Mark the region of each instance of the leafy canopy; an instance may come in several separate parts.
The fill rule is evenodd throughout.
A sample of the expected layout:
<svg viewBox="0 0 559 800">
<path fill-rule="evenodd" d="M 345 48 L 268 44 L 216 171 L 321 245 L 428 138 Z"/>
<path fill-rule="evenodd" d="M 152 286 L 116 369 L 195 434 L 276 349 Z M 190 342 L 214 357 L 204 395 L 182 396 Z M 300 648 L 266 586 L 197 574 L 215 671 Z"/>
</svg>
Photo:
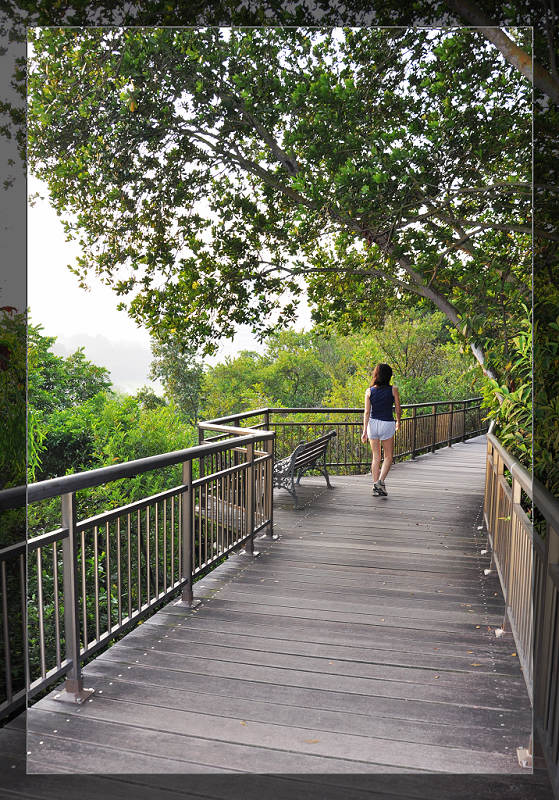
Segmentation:
<svg viewBox="0 0 559 800">
<path fill-rule="evenodd" d="M 351 29 L 39 29 L 32 34 L 34 52 L 29 75 L 29 155 L 33 170 L 49 184 L 52 201 L 65 220 L 68 234 L 81 240 L 83 256 L 74 268 L 84 281 L 93 270 L 116 289 L 134 319 L 148 325 L 160 340 L 180 338 L 209 353 L 242 322 L 262 334 L 293 321 L 297 298 L 307 286 L 317 321 L 347 327 L 378 322 L 399 298 L 426 298 L 454 324 L 489 375 L 495 377 L 504 364 L 503 343 L 517 333 L 521 304 L 529 295 L 530 93 L 528 84 L 476 30 Z"/>
</svg>

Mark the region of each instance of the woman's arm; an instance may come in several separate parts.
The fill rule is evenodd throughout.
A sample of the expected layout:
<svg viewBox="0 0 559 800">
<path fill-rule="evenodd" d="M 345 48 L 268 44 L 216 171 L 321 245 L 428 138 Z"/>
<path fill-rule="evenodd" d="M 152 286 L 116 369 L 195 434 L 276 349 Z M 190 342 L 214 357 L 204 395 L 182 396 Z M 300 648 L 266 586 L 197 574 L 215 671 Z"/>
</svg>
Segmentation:
<svg viewBox="0 0 559 800">
<path fill-rule="evenodd" d="M 368 422 L 370 414 L 370 387 L 366 390 L 365 397 L 365 402 L 363 424 L 362 441 L 366 442 L 368 438 L 367 431 Z"/>
<path fill-rule="evenodd" d="M 400 400 L 399 391 L 397 387 L 393 386 L 393 392 L 394 400 L 396 411 L 396 430 L 398 430 L 400 426 L 401 418 L 401 405 Z"/>
</svg>

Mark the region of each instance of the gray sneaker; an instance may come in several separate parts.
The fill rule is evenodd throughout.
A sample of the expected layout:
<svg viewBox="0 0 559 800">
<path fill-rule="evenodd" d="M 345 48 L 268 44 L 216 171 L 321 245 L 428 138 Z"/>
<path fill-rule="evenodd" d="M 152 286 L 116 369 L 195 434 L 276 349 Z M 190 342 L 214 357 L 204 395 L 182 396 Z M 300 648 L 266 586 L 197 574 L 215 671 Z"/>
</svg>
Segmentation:
<svg viewBox="0 0 559 800">
<path fill-rule="evenodd" d="M 382 496 L 387 496 L 387 492 L 384 481 L 379 480 L 375 485 L 379 494 Z"/>
</svg>

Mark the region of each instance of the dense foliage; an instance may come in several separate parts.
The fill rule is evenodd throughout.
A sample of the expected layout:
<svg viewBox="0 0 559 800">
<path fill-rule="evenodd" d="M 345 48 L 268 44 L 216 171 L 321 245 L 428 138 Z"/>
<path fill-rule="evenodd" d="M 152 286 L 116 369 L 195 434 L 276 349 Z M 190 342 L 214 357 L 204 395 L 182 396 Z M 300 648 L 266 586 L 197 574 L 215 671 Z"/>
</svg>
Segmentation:
<svg viewBox="0 0 559 800">
<path fill-rule="evenodd" d="M 194 443 L 192 430 L 178 406 L 173 402 L 148 402 L 145 391 L 134 397 L 113 393 L 107 370 L 88 361 L 81 349 L 65 358 L 51 351 L 56 338 L 44 336 L 37 327 L 31 329 L 29 345 L 29 415 L 35 422 L 37 460 L 29 469 L 30 480 L 40 480 L 188 447 Z M 78 493 L 79 512 L 86 516 L 106 508 L 120 505 L 166 488 L 179 478 L 175 468 L 148 473 Z M 36 533 L 59 525 L 59 501 L 56 499 L 29 506 L 30 531 Z M 56 385 L 49 383 L 56 375 Z"/>
<path fill-rule="evenodd" d="M 33 35 L 34 56 L 29 77 L 29 155 L 34 171 L 48 182 L 52 202 L 65 218 L 68 232 L 80 240 L 84 254 L 75 270 L 84 278 L 93 269 L 127 299 L 130 313 L 164 340 L 178 337 L 209 351 L 241 321 L 262 332 L 292 320 L 305 275 L 317 321 L 350 327 L 379 322 L 398 297 L 427 299 L 447 317 L 490 376 L 505 381 L 503 347 L 516 335 L 521 304 L 529 298 L 530 86 L 476 30 L 429 31 L 397 29 L 318 31 L 306 29 L 160 29 L 40 30 Z M 523 45 L 527 34 L 517 30 L 513 35 Z"/>
<path fill-rule="evenodd" d="M 483 383 L 471 357 L 462 352 L 463 347 L 452 340 L 451 332 L 443 314 L 409 310 L 389 315 L 380 329 L 358 332 L 344 336 L 332 331 L 327 336 L 317 328 L 307 332 L 286 330 L 273 333 L 267 338 L 263 353 L 247 351 L 205 370 L 200 386 L 200 406 L 204 418 L 214 418 L 257 407 L 275 407 L 360 406 L 374 366 L 381 360 L 393 364 L 394 382 L 399 385 L 403 403 L 426 402 L 431 400 L 462 399 L 480 393 Z M 173 383 L 164 384 L 169 394 L 174 399 Z"/>
<path fill-rule="evenodd" d="M 26 472 L 26 456 L 31 466 L 37 463 L 37 451 L 36 446 L 38 438 L 33 419 L 29 419 L 27 432 L 26 427 L 25 389 L 26 373 L 25 330 L 26 320 L 25 314 L 18 314 L 14 307 L 0 307 L 0 418 L 2 423 L 0 427 L 0 490 L 24 484 Z M 25 534 L 25 508 L 0 510 L 0 548 L 21 540 Z M 26 438 L 29 432 L 29 442 L 26 448 Z"/>
</svg>

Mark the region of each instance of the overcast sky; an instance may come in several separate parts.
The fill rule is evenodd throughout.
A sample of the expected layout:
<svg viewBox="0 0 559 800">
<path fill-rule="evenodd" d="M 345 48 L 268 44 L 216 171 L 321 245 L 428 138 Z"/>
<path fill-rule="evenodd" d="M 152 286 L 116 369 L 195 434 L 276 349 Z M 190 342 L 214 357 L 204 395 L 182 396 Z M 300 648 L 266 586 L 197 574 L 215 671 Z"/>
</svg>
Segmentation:
<svg viewBox="0 0 559 800">
<path fill-rule="evenodd" d="M 61 355 L 67 355 L 84 345 L 86 356 L 95 363 L 109 368 L 115 388 L 133 394 L 140 386 L 149 385 L 160 393 L 161 386 L 147 378 L 151 361 L 150 338 L 148 332 L 134 323 L 125 312 L 115 309 L 120 298 L 109 288 L 93 277 L 89 280 L 90 288 L 88 292 L 78 287 L 78 278 L 68 270 L 67 265 L 73 263 L 80 253 L 77 242 L 66 242 L 61 221 L 48 202 L 48 191 L 45 185 L 30 176 L 28 187 L 30 197 L 37 191 L 46 198 L 28 207 L 28 301 L 31 323 L 43 325 L 45 335 L 58 337 L 54 350 Z M 232 342 L 225 342 L 209 363 L 214 363 L 243 349 L 262 350 L 248 328 L 242 328 Z M 303 307 L 298 327 L 308 327 L 310 313 Z"/>
</svg>

